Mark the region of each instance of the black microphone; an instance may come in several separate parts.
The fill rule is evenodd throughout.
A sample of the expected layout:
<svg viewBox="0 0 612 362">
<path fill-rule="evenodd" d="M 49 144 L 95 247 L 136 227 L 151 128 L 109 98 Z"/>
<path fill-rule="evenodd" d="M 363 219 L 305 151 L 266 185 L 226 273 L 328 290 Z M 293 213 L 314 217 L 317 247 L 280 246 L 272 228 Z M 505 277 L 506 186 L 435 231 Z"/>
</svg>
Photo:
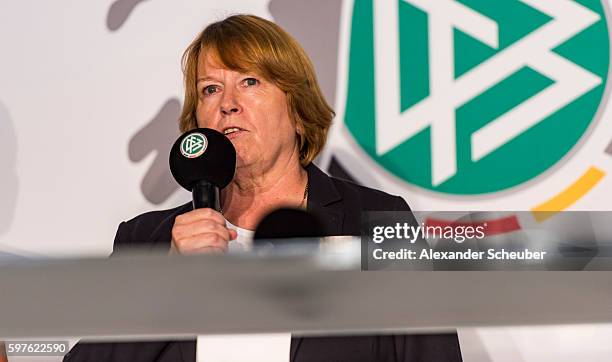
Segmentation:
<svg viewBox="0 0 612 362">
<path fill-rule="evenodd" d="M 236 152 L 230 140 L 221 133 L 215 130 L 207 128 L 198 128 L 186 132 L 177 139 L 171 150 L 169 160 L 171 172 L 177 182 L 184 188 L 192 192 L 194 209 L 201 208 L 212 208 L 220 212 L 219 191 L 229 184 L 234 177 L 236 160 Z"/>
<path fill-rule="evenodd" d="M 313 214 L 301 209 L 285 208 L 280 208 L 271 212 L 260 221 L 254 233 L 254 246 L 260 246 L 263 244 L 270 244 L 274 246 L 288 246 L 292 241 L 287 239 L 294 238 L 318 238 L 325 235 L 324 226 L 320 219 Z M 306 246 L 313 247 L 318 246 L 318 241 L 307 245 L 302 242 L 301 247 Z"/>
</svg>

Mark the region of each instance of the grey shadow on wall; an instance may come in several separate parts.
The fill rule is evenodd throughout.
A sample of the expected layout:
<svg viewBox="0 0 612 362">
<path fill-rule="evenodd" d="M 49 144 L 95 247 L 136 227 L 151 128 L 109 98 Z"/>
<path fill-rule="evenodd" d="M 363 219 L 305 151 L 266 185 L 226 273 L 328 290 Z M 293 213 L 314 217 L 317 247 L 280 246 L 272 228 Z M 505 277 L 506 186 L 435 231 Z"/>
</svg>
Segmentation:
<svg viewBox="0 0 612 362">
<path fill-rule="evenodd" d="M 126 21 L 133 11 L 136 6 L 147 0 L 115 0 L 111 5 L 108 11 L 107 16 L 107 28 L 112 31 L 118 30 Z"/>
<path fill-rule="evenodd" d="M 154 153 L 155 157 L 152 163 L 141 182 L 141 192 L 148 201 L 156 205 L 160 204 L 169 198 L 179 187 L 171 175 L 168 162 L 170 150 L 175 140 L 179 135 L 178 124 L 178 120 L 181 110 L 181 105 L 178 99 L 172 98 L 167 101 L 153 118 L 131 138 L 128 148 L 129 159 L 135 163 L 141 162 L 148 154 Z"/>
<path fill-rule="evenodd" d="M 333 107 L 335 103 L 338 51 L 339 53 L 339 37 L 342 0 L 313 0 L 309 1 L 297 0 L 271 0 L 269 4 L 269 10 L 273 17 L 275 22 L 292 35 L 303 47 L 311 59 L 316 70 L 318 80 L 327 101 Z"/>
<path fill-rule="evenodd" d="M 177 121 L 181 111 L 180 101 L 171 97 L 162 107 L 159 112 L 138 131 L 131 139 L 128 146 L 128 158 L 135 163 L 140 163 L 147 155 L 154 153 L 154 159 L 142 180 L 140 186 L 143 196 L 150 202 L 157 205 L 167 200 L 178 188 L 169 170 L 168 161 L 169 152 L 174 141 L 178 136 L 178 126 Z M 107 15 L 107 28 L 111 31 L 116 31 L 124 25 L 137 6 L 147 0 L 116 0 L 110 6 Z"/>
<path fill-rule="evenodd" d="M 0 168 L 2 172 L 0 179 L 0 234 L 5 233 L 11 226 L 15 213 L 19 184 L 18 186 L 17 167 L 17 142 L 16 133 L 8 110 L 1 101 L 0 104 Z"/>
<path fill-rule="evenodd" d="M 607 147 L 605 151 L 608 155 L 612 156 L 612 140 L 609 145 Z"/>
</svg>

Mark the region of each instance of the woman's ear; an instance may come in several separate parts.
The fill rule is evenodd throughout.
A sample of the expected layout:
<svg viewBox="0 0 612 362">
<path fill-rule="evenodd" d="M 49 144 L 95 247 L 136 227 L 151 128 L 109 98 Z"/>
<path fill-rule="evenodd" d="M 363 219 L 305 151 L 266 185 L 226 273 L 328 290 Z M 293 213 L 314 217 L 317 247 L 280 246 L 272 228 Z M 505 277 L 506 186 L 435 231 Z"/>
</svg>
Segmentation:
<svg viewBox="0 0 612 362">
<path fill-rule="evenodd" d="M 297 121 L 296 124 L 296 132 L 299 137 L 303 137 L 305 133 L 305 131 L 303 125 L 301 121 Z"/>
<path fill-rule="evenodd" d="M 296 122 L 296 136 L 298 149 L 300 153 L 300 158 L 303 158 L 304 155 L 302 154 L 305 142 L 305 131 L 302 122 L 297 121 L 299 122 Z"/>
</svg>

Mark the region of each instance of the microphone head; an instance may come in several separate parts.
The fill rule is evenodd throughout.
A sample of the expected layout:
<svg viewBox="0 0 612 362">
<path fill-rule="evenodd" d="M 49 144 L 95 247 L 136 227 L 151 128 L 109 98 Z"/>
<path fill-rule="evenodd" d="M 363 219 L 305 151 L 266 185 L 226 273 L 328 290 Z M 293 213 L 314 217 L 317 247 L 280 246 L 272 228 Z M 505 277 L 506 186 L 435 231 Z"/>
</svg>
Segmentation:
<svg viewBox="0 0 612 362">
<path fill-rule="evenodd" d="M 254 236 L 254 241 L 265 239 L 306 238 L 315 238 L 324 236 L 324 227 L 320 220 L 313 214 L 300 209 L 284 208 L 280 208 L 271 212 L 260 221 L 256 229 Z"/>
<path fill-rule="evenodd" d="M 188 191 L 192 191 L 193 185 L 199 181 L 207 181 L 221 189 L 228 185 L 234 177 L 236 161 L 236 151 L 230 140 L 223 134 L 215 130 L 207 128 L 198 128 L 186 132 L 177 139 L 170 152 L 169 162 L 171 172 L 177 182 Z"/>
</svg>

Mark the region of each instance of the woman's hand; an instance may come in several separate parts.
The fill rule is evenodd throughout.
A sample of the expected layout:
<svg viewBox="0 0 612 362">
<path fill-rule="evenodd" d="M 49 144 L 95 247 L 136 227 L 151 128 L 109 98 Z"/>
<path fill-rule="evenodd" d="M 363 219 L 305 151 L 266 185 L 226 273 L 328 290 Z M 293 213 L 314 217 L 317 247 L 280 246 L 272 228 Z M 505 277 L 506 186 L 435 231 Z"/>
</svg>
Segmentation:
<svg viewBox="0 0 612 362">
<path fill-rule="evenodd" d="M 224 218 L 218 211 L 208 208 L 194 210 L 178 216 L 175 218 L 175 222 L 171 232 L 172 238 L 170 254 L 209 253 L 220 253 L 227 252 L 229 241 L 237 238 L 237 231 L 226 228 L 226 223 Z"/>
</svg>

